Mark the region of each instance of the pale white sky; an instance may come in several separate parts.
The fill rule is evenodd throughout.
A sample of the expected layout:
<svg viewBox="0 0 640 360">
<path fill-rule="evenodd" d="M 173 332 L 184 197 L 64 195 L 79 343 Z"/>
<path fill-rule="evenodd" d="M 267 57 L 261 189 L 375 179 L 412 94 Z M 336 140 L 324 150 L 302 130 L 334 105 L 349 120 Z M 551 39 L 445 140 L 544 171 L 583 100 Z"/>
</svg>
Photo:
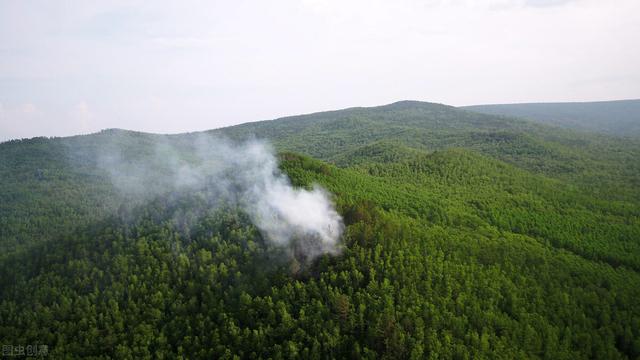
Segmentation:
<svg viewBox="0 0 640 360">
<path fill-rule="evenodd" d="M 489 103 L 608 100 L 640 97 L 640 0 L 401 0 L 167 1 L 58 1 L 0 0 L 0 141 L 13 138 L 80 134 L 113 127 L 152 132 L 171 133 L 209 129 L 238 123 L 354 106 L 372 106 L 408 99 L 463 105 Z"/>
</svg>

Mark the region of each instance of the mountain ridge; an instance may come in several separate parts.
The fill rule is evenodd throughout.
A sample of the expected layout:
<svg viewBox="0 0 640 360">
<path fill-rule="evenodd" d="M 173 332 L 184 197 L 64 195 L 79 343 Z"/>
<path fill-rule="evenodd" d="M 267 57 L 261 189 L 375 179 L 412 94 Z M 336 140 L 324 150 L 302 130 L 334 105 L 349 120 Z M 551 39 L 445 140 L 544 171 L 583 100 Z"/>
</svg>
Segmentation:
<svg viewBox="0 0 640 360">
<path fill-rule="evenodd" d="M 470 110 L 488 114 L 517 117 L 567 128 L 625 137 L 640 137 L 640 99 L 585 102 L 556 102 L 497 104 L 475 105 L 461 107 Z"/>
<path fill-rule="evenodd" d="M 170 136 L 219 131 L 224 129 L 247 126 L 252 126 L 272 122 L 288 122 L 294 120 L 313 118 L 337 114 L 344 115 L 370 110 L 380 110 L 389 111 L 402 109 L 421 108 L 427 108 L 447 110 L 466 110 L 476 114 L 493 115 L 500 115 L 507 116 L 511 122 L 516 118 L 534 123 L 540 123 L 540 120 L 533 117 L 521 117 L 516 115 L 500 114 L 502 113 L 478 111 L 485 107 L 501 107 L 539 105 L 570 105 L 575 104 L 586 105 L 611 104 L 626 103 L 633 104 L 640 103 L 640 99 L 624 99 L 622 100 L 590 101 L 560 102 L 507 103 L 503 104 L 499 103 L 458 106 L 453 106 L 441 103 L 417 100 L 400 100 L 386 104 L 373 106 L 357 106 L 331 110 L 326 110 L 286 116 L 270 119 L 257 120 L 205 130 L 191 131 L 167 134 L 163 133 L 149 132 L 120 128 L 108 128 L 102 129 L 93 133 L 62 136 L 36 136 L 31 138 L 9 139 L 2 142 L 6 142 L 36 138 L 40 137 L 51 138 L 62 138 L 96 134 L 104 132 L 115 132 L 124 131 L 156 135 L 166 135 Z M 548 123 L 542 123 L 545 125 L 558 126 L 558 124 Z"/>
</svg>

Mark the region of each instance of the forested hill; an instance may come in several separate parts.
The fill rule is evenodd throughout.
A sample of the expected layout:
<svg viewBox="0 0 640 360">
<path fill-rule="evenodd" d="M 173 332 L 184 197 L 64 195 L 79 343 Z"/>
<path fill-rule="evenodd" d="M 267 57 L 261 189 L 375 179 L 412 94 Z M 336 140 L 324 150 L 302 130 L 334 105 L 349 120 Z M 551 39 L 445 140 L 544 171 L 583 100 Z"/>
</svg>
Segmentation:
<svg viewBox="0 0 640 360">
<path fill-rule="evenodd" d="M 577 133 L 570 130 L 517 119 L 478 113 L 440 104 L 412 101 L 403 101 L 383 106 L 367 108 L 355 108 L 297 116 L 268 121 L 249 123 L 211 131 L 233 138 L 263 137 L 272 140 L 279 149 L 304 153 L 326 161 L 349 165 L 350 155 L 379 142 L 392 143 L 403 148 L 431 151 L 456 147 L 469 149 L 509 163 L 532 172 L 580 184 L 587 191 L 609 198 L 640 199 L 640 178 L 640 161 L 636 161 L 640 156 L 640 140 L 614 138 L 604 135 Z"/>
<path fill-rule="evenodd" d="M 499 115 L 523 118 L 547 124 L 555 125 L 573 129 L 598 132 L 613 135 L 629 137 L 640 137 L 640 100 L 621 100 L 617 101 L 581 102 L 551 103 L 533 103 L 481 105 L 462 107 L 466 109 L 492 115 Z"/>
<path fill-rule="evenodd" d="M 637 359 L 640 354 L 640 145 L 635 140 L 585 133 L 431 103 L 401 102 L 379 107 L 349 109 L 240 125 L 203 133 L 158 135 L 119 130 L 66 138 L 16 140 L 0 144 L 0 343 L 13 345 L 46 344 L 51 358 L 284 359 L 366 358 L 431 359 Z M 169 185 L 177 172 L 183 184 L 196 180 L 187 171 L 195 166 L 216 166 L 205 161 L 210 153 L 198 143 L 223 135 L 232 139 L 265 138 L 275 143 L 280 168 L 297 188 L 312 189 L 316 183 L 329 192 L 346 225 L 339 253 L 321 255 L 308 264 L 298 260 L 294 249 L 269 242 L 241 206 L 212 199 L 208 187 L 179 192 Z"/>
</svg>

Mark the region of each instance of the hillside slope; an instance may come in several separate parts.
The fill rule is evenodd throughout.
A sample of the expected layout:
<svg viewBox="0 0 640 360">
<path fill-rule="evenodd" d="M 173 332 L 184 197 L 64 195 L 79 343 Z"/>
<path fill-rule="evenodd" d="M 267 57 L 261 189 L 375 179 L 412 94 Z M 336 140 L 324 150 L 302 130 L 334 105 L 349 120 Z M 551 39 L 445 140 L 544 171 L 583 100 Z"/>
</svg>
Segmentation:
<svg viewBox="0 0 640 360">
<path fill-rule="evenodd" d="M 468 110 L 487 114 L 517 117 L 552 125 L 573 129 L 598 132 L 617 136 L 636 137 L 640 136 L 640 100 L 621 100 L 617 101 L 583 102 L 553 103 L 536 103 L 480 105 L 461 107 Z"/>
<path fill-rule="evenodd" d="M 347 109 L 245 124 L 211 131 L 214 134 L 220 134 L 237 139 L 259 136 L 273 141 L 280 150 L 294 151 L 310 155 L 327 161 L 344 163 L 344 154 L 379 141 L 393 142 L 408 148 L 430 151 L 454 147 L 467 148 L 509 163 L 532 172 L 564 180 L 582 186 L 585 191 L 610 199 L 640 199 L 640 145 L 640 140 L 628 140 L 593 134 L 575 132 L 555 127 L 546 126 L 527 121 L 477 113 L 439 104 L 411 101 L 403 101 L 379 107 Z"/>
</svg>

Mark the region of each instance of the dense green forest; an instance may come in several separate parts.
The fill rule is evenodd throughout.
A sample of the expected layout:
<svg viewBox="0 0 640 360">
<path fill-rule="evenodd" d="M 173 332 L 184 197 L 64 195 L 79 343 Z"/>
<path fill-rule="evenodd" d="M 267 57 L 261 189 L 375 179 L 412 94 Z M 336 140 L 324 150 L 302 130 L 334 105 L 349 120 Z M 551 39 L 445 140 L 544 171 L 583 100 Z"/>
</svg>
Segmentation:
<svg viewBox="0 0 640 360">
<path fill-rule="evenodd" d="M 640 137 L 640 100 L 618 100 L 616 101 L 581 102 L 553 103 L 533 103 L 511 104 L 479 105 L 464 107 L 469 110 L 495 115 L 518 117 L 547 124 L 555 125 L 567 128 L 588 131 L 593 131 L 613 135 L 629 137 Z"/>
<path fill-rule="evenodd" d="M 465 359 L 491 358 L 512 359 L 640 359 L 640 160 L 640 141 L 565 129 L 429 103 L 401 102 L 376 108 L 356 108 L 253 123 L 207 132 L 165 136 L 112 129 L 88 136 L 15 140 L 0 144 L 0 343 L 18 345 L 45 344 L 51 358 L 280 359 L 308 358 Z M 159 143 L 168 143 L 191 162 L 198 137 L 222 135 L 237 141 L 254 137 L 269 139 L 278 151 L 279 166 L 296 187 L 310 189 L 317 183 L 329 192 L 346 226 L 339 255 L 325 254 L 305 264 L 286 248 L 268 241 L 242 208 L 212 199 L 206 189 L 184 192 L 165 191 L 169 163 L 151 161 Z M 152 175 L 145 185 L 145 197 L 120 192 L 100 163 L 101 155 L 119 151 L 132 170 L 144 164 Z"/>
</svg>

